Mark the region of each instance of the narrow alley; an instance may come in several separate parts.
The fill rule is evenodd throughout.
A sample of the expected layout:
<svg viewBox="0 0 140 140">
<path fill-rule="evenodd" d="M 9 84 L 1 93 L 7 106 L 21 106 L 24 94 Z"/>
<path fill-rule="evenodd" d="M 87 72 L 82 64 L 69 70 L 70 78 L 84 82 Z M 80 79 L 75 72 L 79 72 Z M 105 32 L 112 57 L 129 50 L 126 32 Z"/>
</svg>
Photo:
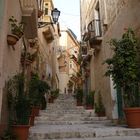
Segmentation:
<svg viewBox="0 0 140 140">
<path fill-rule="evenodd" d="M 0 140 L 140 140 L 140 0 L 0 0 Z"/>
</svg>

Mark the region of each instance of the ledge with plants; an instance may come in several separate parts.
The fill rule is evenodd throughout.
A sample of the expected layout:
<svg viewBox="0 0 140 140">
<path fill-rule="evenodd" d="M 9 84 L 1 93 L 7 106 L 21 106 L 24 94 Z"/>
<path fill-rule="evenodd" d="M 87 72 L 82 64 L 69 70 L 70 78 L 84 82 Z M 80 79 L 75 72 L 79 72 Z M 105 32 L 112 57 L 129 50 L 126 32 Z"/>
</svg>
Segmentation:
<svg viewBox="0 0 140 140">
<path fill-rule="evenodd" d="M 105 64 L 106 62 L 107 66 L 106 76 L 112 76 L 114 82 L 114 86 L 117 87 L 118 85 L 121 89 L 121 95 L 123 99 L 123 106 L 125 114 L 127 125 L 128 123 L 128 127 L 133 128 L 140 128 L 140 46 L 135 34 L 133 30 L 132 29 L 128 29 L 122 36 L 123 37 L 119 40 L 113 39 L 110 41 L 110 44 L 114 53 L 112 57 L 113 58 L 110 58 L 106 59 Z"/>
</svg>

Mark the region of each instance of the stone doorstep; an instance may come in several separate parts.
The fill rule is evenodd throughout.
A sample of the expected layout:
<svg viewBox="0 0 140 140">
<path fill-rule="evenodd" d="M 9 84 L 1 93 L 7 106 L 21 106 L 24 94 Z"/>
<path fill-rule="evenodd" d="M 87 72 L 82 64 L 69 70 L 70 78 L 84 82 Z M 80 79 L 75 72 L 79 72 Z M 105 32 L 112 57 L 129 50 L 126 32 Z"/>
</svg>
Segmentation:
<svg viewBox="0 0 140 140">
<path fill-rule="evenodd" d="M 30 131 L 30 137 L 34 140 L 34 138 L 38 138 L 39 140 L 42 139 L 55 139 L 72 138 L 93 138 L 98 137 L 96 138 L 105 137 L 122 136 L 139 136 L 140 138 L 140 129 L 136 129 L 120 128 L 115 128 L 117 127 L 113 128 L 114 127 L 110 128 L 104 128 L 88 129 L 90 128 L 86 129 L 86 128 L 82 130 L 78 129 L 73 129 L 73 130 L 69 128 L 70 129 L 61 129 L 61 128 L 57 130 L 55 130 L 55 129 L 51 131 L 47 130 L 39 132 L 39 130 L 34 130 Z"/>
</svg>

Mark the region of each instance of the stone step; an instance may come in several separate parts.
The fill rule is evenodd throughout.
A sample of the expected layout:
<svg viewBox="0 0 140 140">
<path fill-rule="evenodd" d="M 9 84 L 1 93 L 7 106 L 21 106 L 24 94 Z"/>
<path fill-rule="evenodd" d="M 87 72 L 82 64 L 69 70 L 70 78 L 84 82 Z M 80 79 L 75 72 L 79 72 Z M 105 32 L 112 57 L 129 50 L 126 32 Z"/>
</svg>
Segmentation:
<svg viewBox="0 0 140 140">
<path fill-rule="evenodd" d="M 80 124 L 108 124 L 112 122 L 110 120 L 106 120 L 100 121 L 101 120 L 93 121 L 74 121 L 76 120 L 72 121 L 55 121 L 57 120 L 53 121 L 47 121 L 49 120 L 46 121 L 42 120 L 39 120 L 35 121 L 36 126 L 38 124 L 54 125 L 67 125 Z"/>
<path fill-rule="evenodd" d="M 61 139 L 61 140 L 65 138 L 90 138 L 103 137 L 120 136 L 140 136 L 140 129 L 130 129 L 122 127 L 118 127 L 108 126 L 108 127 L 101 125 L 101 127 L 98 123 L 97 126 L 95 123 L 94 125 L 90 124 L 66 125 L 46 125 L 48 126 L 41 124 L 43 125 L 38 125 L 34 127 L 30 128 L 30 139 L 33 140 L 38 139 L 36 140 L 45 139 Z"/>
<path fill-rule="evenodd" d="M 72 110 L 46 110 L 48 111 L 41 113 L 40 111 L 40 115 L 45 115 L 52 114 L 56 113 L 54 114 L 61 114 L 59 115 L 64 114 L 82 114 L 83 112 L 83 115 L 85 111 L 83 110 L 84 111 Z M 86 113 L 85 112 L 85 114 L 86 114 Z"/>
<path fill-rule="evenodd" d="M 100 121 L 107 120 L 107 118 L 105 117 L 87 117 L 89 116 L 85 117 L 86 116 L 73 115 L 61 116 L 57 115 L 59 116 L 51 116 L 53 117 L 46 116 L 42 116 L 34 118 L 37 120 L 35 121 Z"/>
<path fill-rule="evenodd" d="M 59 109 L 64 108 L 65 105 L 59 106 L 58 104 L 58 106 L 55 104 L 51 105 L 49 105 L 47 106 L 47 110 L 61 108 Z M 75 106 L 77 105 L 69 106 L 66 105 L 67 109 L 72 109 L 81 110 L 85 110 L 83 106 L 79 107 Z"/>
<path fill-rule="evenodd" d="M 33 139 L 36 140 L 139 140 L 140 138 L 139 136 L 110 136 L 112 137 L 107 137 L 99 138 L 101 137 L 95 138 L 71 138 L 57 139 Z"/>
<path fill-rule="evenodd" d="M 77 110 L 78 111 L 79 110 L 80 112 L 80 110 L 75 107 L 70 106 L 72 107 L 65 106 L 61 106 L 63 107 L 59 106 L 54 107 L 56 106 L 53 107 L 48 107 L 47 110 L 55 110 L 53 111 L 58 110 Z M 85 109 L 81 109 L 81 111 L 84 110 Z"/>
</svg>

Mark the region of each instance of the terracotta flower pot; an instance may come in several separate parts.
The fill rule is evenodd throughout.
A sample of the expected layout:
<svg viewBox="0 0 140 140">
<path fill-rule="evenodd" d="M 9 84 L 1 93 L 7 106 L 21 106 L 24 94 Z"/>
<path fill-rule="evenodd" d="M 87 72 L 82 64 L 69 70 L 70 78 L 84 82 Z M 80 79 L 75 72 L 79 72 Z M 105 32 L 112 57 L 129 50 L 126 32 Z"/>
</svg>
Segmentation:
<svg viewBox="0 0 140 140">
<path fill-rule="evenodd" d="M 92 110 L 93 109 L 93 105 L 86 105 L 85 108 L 87 110 Z"/>
<path fill-rule="evenodd" d="M 34 124 L 35 116 L 33 115 L 28 116 L 30 117 L 29 119 L 29 123 L 32 127 Z"/>
<path fill-rule="evenodd" d="M 132 108 L 125 108 L 124 110 L 126 118 L 127 124 L 129 128 L 140 128 L 140 107 L 136 107 Z"/>
<path fill-rule="evenodd" d="M 35 116 L 39 116 L 39 114 L 40 106 L 33 106 L 32 109 L 31 115 Z"/>
<path fill-rule="evenodd" d="M 105 112 L 98 112 L 97 115 L 99 117 L 104 117 L 105 116 Z"/>
<path fill-rule="evenodd" d="M 82 106 L 82 102 L 77 100 L 77 106 Z"/>
<path fill-rule="evenodd" d="M 12 129 L 13 133 L 17 136 L 18 140 L 27 140 L 28 138 L 29 133 L 29 129 L 30 125 L 12 125 Z"/>
<path fill-rule="evenodd" d="M 19 39 L 16 35 L 10 34 L 12 35 L 7 35 L 7 41 L 8 45 L 15 45 Z"/>
<path fill-rule="evenodd" d="M 52 97 L 51 96 L 48 100 L 49 103 L 54 103 L 54 98 Z"/>
</svg>

